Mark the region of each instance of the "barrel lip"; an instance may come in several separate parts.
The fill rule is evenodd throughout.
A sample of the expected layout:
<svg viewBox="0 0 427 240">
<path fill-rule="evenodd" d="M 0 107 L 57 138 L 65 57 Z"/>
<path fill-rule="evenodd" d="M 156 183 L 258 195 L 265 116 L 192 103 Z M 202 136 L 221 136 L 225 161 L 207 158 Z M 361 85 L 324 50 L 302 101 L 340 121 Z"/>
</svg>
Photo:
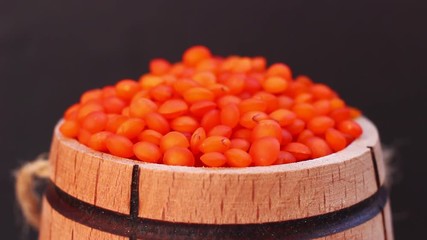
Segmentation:
<svg viewBox="0 0 427 240">
<path fill-rule="evenodd" d="M 62 120 L 58 124 L 55 130 L 51 150 L 50 160 L 52 167 L 52 182 L 59 188 L 81 201 L 109 210 L 134 217 L 180 223 L 211 224 L 244 224 L 278 222 L 320 215 L 326 212 L 333 212 L 356 204 L 371 196 L 381 187 L 385 176 L 378 133 L 374 125 L 366 117 L 361 117 L 356 120 L 364 130 L 362 136 L 341 151 L 321 158 L 288 164 L 258 167 L 236 168 L 213 168 L 170 166 L 162 164 L 143 163 L 137 160 L 122 158 L 92 150 L 75 140 L 62 136 L 58 128 Z"/>
<path fill-rule="evenodd" d="M 113 161 L 119 164 L 123 164 L 138 165 L 143 170 L 175 172 L 194 174 L 206 174 L 221 175 L 225 174 L 230 175 L 240 175 L 288 172 L 306 170 L 312 168 L 321 167 L 327 165 L 340 164 L 349 159 L 356 158 L 365 152 L 359 149 L 365 149 L 373 146 L 379 139 L 378 131 L 374 124 L 367 118 L 363 116 L 354 120 L 359 123 L 363 130 L 363 134 L 344 149 L 338 152 L 322 157 L 293 163 L 267 166 L 257 166 L 242 168 L 223 167 L 221 168 L 196 167 L 180 166 L 172 166 L 163 164 L 140 162 L 142 161 L 119 157 L 106 153 L 93 150 L 86 146 L 80 143 L 75 139 L 71 139 L 63 136 L 59 130 L 59 126 L 65 120 L 61 119 L 55 127 L 54 133 L 61 141 L 69 147 L 78 151 L 83 151 L 87 154 L 96 157 L 109 161 Z"/>
</svg>

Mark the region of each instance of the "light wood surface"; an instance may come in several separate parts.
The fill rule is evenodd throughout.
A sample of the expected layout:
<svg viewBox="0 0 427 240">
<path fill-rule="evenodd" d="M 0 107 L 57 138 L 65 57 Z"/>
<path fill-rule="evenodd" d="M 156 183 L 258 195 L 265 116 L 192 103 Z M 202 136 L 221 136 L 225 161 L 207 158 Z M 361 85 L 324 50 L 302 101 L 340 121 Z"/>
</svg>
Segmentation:
<svg viewBox="0 0 427 240">
<path fill-rule="evenodd" d="M 173 222 L 219 224 L 239 224 L 273 222 L 304 218 L 342 209 L 353 205 L 371 196 L 385 180 L 385 169 L 382 159 L 381 148 L 377 131 L 373 124 L 365 118 L 359 118 L 358 121 L 364 130 L 364 134 L 345 149 L 332 155 L 312 160 L 289 164 L 264 167 L 252 167 L 240 169 L 230 168 L 204 168 L 169 166 L 161 164 L 151 164 L 129 159 L 125 159 L 94 151 L 72 139 L 64 138 L 56 128 L 54 133 L 50 158 L 53 171 L 51 179 L 55 185 L 77 199 L 106 209 L 125 214 L 130 214 L 130 206 L 132 171 L 134 164 L 139 166 L 139 217 Z M 376 178 L 373 155 L 378 169 L 379 183 Z"/>
<path fill-rule="evenodd" d="M 110 233 L 101 231 L 81 224 L 77 222 L 67 218 L 61 214 L 51 207 L 45 197 L 43 200 L 42 223 L 39 232 L 39 240 L 125 240 L 129 239 L 128 237 L 115 235 Z"/>
</svg>

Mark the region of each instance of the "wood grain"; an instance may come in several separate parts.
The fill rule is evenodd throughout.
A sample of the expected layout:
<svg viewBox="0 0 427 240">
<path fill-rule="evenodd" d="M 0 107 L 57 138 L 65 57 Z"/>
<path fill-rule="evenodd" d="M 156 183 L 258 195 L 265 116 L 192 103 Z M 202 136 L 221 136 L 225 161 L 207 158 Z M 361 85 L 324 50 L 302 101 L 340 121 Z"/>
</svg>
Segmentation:
<svg viewBox="0 0 427 240">
<path fill-rule="evenodd" d="M 39 240 L 122 240 L 129 239 L 128 237 L 120 236 L 116 235 L 89 227 L 67 218 L 59 213 L 54 209 L 50 205 L 44 197 L 43 202 L 43 213 L 42 217 L 43 219 L 39 235 Z"/>
<path fill-rule="evenodd" d="M 253 167 L 240 169 L 228 168 L 204 168 L 182 167 L 145 163 L 93 151 L 74 140 L 62 137 L 57 127 L 54 132 L 50 160 L 53 167 L 52 180 L 59 188 L 78 199 L 102 208 L 125 214 L 130 214 L 130 199 L 133 165 L 139 166 L 139 189 L 138 217 L 173 222 L 215 224 L 239 224 L 277 222 L 314 216 L 342 209 L 353 205 L 373 195 L 384 181 L 385 171 L 378 134 L 374 125 L 365 118 L 359 118 L 358 121 L 364 130 L 363 135 L 342 151 L 322 158 L 290 164 L 264 167 Z"/>
</svg>

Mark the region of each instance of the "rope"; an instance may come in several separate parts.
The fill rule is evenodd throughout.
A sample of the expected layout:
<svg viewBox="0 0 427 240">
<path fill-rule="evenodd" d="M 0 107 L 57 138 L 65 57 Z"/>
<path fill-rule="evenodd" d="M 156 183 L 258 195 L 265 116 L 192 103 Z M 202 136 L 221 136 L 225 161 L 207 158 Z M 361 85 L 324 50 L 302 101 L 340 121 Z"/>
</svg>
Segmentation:
<svg viewBox="0 0 427 240">
<path fill-rule="evenodd" d="M 27 163 L 20 167 L 15 173 L 16 180 L 15 187 L 15 192 L 18 203 L 20 207 L 25 218 L 29 225 L 38 230 L 40 225 L 41 205 L 41 197 L 35 191 L 36 183 L 37 178 L 42 179 L 47 179 L 50 173 L 50 169 L 46 154 L 41 154 L 36 160 Z"/>
</svg>

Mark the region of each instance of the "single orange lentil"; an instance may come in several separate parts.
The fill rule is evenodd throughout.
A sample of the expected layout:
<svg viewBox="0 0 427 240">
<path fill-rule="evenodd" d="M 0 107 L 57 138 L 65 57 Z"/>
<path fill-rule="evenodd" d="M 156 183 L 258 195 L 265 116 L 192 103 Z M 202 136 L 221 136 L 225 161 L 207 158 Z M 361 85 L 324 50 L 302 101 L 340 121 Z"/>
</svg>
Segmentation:
<svg viewBox="0 0 427 240">
<path fill-rule="evenodd" d="M 290 153 L 285 151 L 280 151 L 277 159 L 275 163 L 274 163 L 275 165 L 282 164 L 293 163 L 297 161 L 295 157 Z"/>
<path fill-rule="evenodd" d="M 304 121 L 300 119 L 296 119 L 291 123 L 293 124 L 288 125 L 286 128 L 289 132 L 290 133 L 294 136 L 296 136 L 300 133 L 305 129 L 305 125 L 306 125 Z"/>
<path fill-rule="evenodd" d="M 250 166 L 252 162 L 252 158 L 250 154 L 248 152 L 241 149 L 235 148 L 231 148 L 224 153 L 224 154 L 226 158 L 226 162 L 228 166 L 233 167 L 246 167 Z"/>
<path fill-rule="evenodd" d="M 125 100 L 130 100 L 140 89 L 138 82 L 129 79 L 125 79 L 118 82 L 115 87 L 116 87 L 116 92 L 117 96 Z"/>
<path fill-rule="evenodd" d="M 92 89 L 94 90 L 85 91 L 87 92 L 83 93 L 80 99 L 80 103 L 84 104 L 92 100 L 100 100 L 102 97 L 102 90 L 100 89 Z"/>
<path fill-rule="evenodd" d="M 252 94 L 253 94 L 259 91 L 262 87 L 262 86 L 259 80 L 254 77 L 247 77 L 245 81 L 244 91 L 249 93 Z"/>
<path fill-rule="evenodd" d="M 206 139 L 206 133 L 204 129 L 205 128 L 200 127 L 194 131 L 190 139 L 190 146 L 193 153 L 198 153 L 199 151 L 199 147 L 202 142 Z"/>
<path fill-rule="evenodd" d="M 111 96 L 113 97 L 110 97 L 103 99 L 102 104 L 104 108 L 106 113 L 113 113 L 118 114 L 122 112 L 122 111 L 127 105 L 125 101 L 117 97 Z"/>
<path fill-rule="evenodd" d="M 152 163 L 158 163 L 162 156 L 162 154 L 158 146 L 152 143 L 148 142 L 139 142 L 133 145 L 133 151 L 136 158 L 142 161 Z"/>
<path fill-rule="evenodd" d="M 224 96 L 230 93 L 230 88 L 223 84 L 221 84 L 215 83 L 217 84 L 210 85 L 207 89 L 211 91 L 214 94 L 215 98 Z"/>
<path fill-rule="evenodd" d="M 345 134 L 347 134 L 355 138 L 359 137 L 362 133 L 362 129 L 359 124 L 351 120 L 345 120 L 347 121 L 342 121 L 338 126 L 338 130 Z"/>
<path fill-rule="evenodd" d="M 281 145 L 286 145 L 292 142 L 293 141 L 293 137 L 291 133 L 287 130 L 286 129 L 282 129 L 282 138 Z"/>
<path fill-rule="evenodd" d="M 249 129 L 253 129 L 258 123 L 259 121 L 263 120 L 268 119 L 268 115 L 266 113 L 257 111 L 251 111 L 242 115 L 239 123 L 244 127 Z"/>
<path fill-rule="evenodd" d="M 220 116 L 220 112 L 216 109 L 214 109 L 208 112 L 201 118 L 200 125 L 202 127 L 207 131 L 209 131 L 214 127 L 221 123 Z"/>
<path fill-rule="evenodd" d="M 231 127 L 229 128 L 233 128 L 237 126 L 239 122 L 240 118 L 240 114 L 239 109 L 235 104 L 231 104 L 224 106 L 221 110 L 220 115 L 220 119 L 222 124 Z"/>
<path fill-rule="evenodd" d="M 78 133 L 77 138 L 79 142 L 85 145 L 87 145 L 89 141 L 92 134 L 92 133 L 87 130 L 80 128 L 79 132 Z"/>
<path fill-rule="evenodd" d="M 311 103 L 313 100 L 313 95 L 309 93 L 302 93 L 295 96 L 294 101 L 296 103 Z"/>
<path fill-rule="evenodd" d="M 289 125 L 293 123 L 296 118 L 296 114 L 293 112 L 289 110 L 285 109 L 279 109 L 274 111 L 269 114 L 270 118 L 278 122 L 280 126 L 284 127 Z"/>
<path fill-rule="evenodd" d="M 345 102 L 341 99 L 337 97 L 330 99 L 331 107 L 331 109 L 335 109 L 342 108 L 346 107 L 346 106 Z"/>
<path fill-rule="evenodd" d="M 186 102 L 180 99 L 172 99 L 166 101 L 158 108 L 158 112 L 166 118 L 170 119 L 178 117 L 184 114 L 188 111 L 188 106 Z"/>
<path fill-rule="evenodd" d="M 133 156 L 134 156 L 133 147 L 133 143 L 127 138 L 126 137 L 114 134 L 112 134 L 106 138 L 106 146 L 109 152 L 114 155 L 117 156 L 125 158 L 129 158 Z"/>
<path fill-rule="evenodd" d="M 329 99 L 333 97 L 334 97 L 334 92 L 331 90 L 332 89 L 324 84 L 314 84 L 310 89 L 310 93 L 317 99 Z"/>
<path fill-rule="evenodd" d="M 208 87 L 216 83 L 216 76 L 212 72 L 204 71 L 203 72 L 199 72 L 194 74 L 193 76 L 193 80 L 200 84 L 201 86 Z"/>
<path fill-rule="evenodd" d="M 213 152 L 224 152 L 228 149 L 230 148 L 231 142 L 228 138 L 221 136 L 210 136 L 212 137 L 207 137 L 199 146 L 199 150 L 204 153 Z"/>
<path fill-rule="evenodd" d="M 227 158 L 225 157 L 223 153 L 217 152 L 210 152 L 203 154 L 200 158 L 200 159 L 206 166 L 211 167 L 219 167 L 223 166 L 227 162 Z"/>
<path fill-rule="evenodd" d="M 185 91 L 186 91 L 194 87 L 200 87 L 200 85 L 199 83 L 195 81 L 190 79 L 187 79 L 183 78 L 185 79 L 180 79 L 173 83 L 172 88 L 173 86 L 174 91 L 181 95 L 183 95 Z"/>
<path fill-rule="evenodd" d="M 308 76 L 302 75 L 300 75 L 296 77 L 295 82 L 296 82 L 307 88 L 311 87 L 313 85 L 313 81 Z"/>
<path fill-rule="evenodd" d="M 305 145 L 310 148 L 312 154 L 311 157 L 313 158 L 317 158 L 325 156 L 330 154 L 334 152 L 332 150 L 329 146 L 325 140 L 319 137 L 311 137 L 306 140 L 305 141 Z"/>
<path fill-rule="evenodd" d="M 228 105 L 233 104 L 237 105 L 242 101 L 239 97 L 232 95 L 227 95 L 220 97 L 217 101 L 218 107 L 221 109 Z"/>
<path fill-rule="evenodd" d="M 59 128 L 60 132 L 65 136 L 70 138 L 74 138 L 78 136 L 80 128 L 79 122 L 67 120 L 63 122 Z"/>
<path fill-rule="evenodd" d="M 102 98 L 116 97 L 117 95 L 116 96 L 116 91 L 115 86 L 106 86 L 102 88 Z"/>
<path fill-rule="evenodd" d="M 156 104 L 152 100 L 145 98 L 138 98 L 131 102 L 130 106 L 129 111 L 130 116 L 134 117 L 143 118 L 149 113 L 151 112 L 155 112 L 157 109 L 158 108 Z"/>
<path fill-rule="evenodd" d="M 343 149 L 347 146 L 347 141 L 345 137 L 342 133 L 337 130 L 333 128 L 329 128 L 325 133 L 325 139 L 328 144 L 335 152 L 339 151 Z"/>
<path fill-rule="evenodd" d="M 195 131 L 199 126 L 199 124 L 197 120 L 192 117 L 188 116 L 181 116 L 172 120 L 170 125 L 173 130 L 181 132 L 186 132 L 191 133 Z"/>
<path fill-rule="evenodd" d="M 330 101 L 326 100 L 319 100 L 315 102 L 314 101 L 313 105 L 315 112 L 317 116 L 322 115 L 328 115 L 330 113 L 331 109 Z"/>
<path fill-rule="evenodd" d="M 282 139 L 282 130 L 280 126 L 276 121 L 268 119 L 265 120 L 262 120 L 253 128 L 251 136 L 252 141 L 254 141 L 261 138 L 268 137 L 272 137 L 276 138 L 280 143 Z"/>
<path fill-rule="evenodd" d="M 299 118 L 305 121 L 308 121 L 314 117 L 316 113 L 315 114 L 315 110 L 312 104 L 306 103 L 300 103 L 293 106 L 292 110 L 297 116 Z"/>
<path fill-rule="evenodd" d="M 160 141 L 163 135 L 160 133 L 154 130 L 148 129 L 144 130 L 138 135 L 138 140 L 141 141 L 148 142 L 152 143 L 156 145 L 160 145 Z"/>
<path fill-rule="evenodd" d="M 194 46 L 186 50 L 183 55 L 183 63 L 189 66 L 194 66 L 198 64 L 200 62 L 211 57 L 211 53 L 209 49 L 203 46 L 197 45 L 199 46 Z"/>
<path fill-rule="evenodd" d="M 183 93 L 183 97 L 187 103 L 194 103 L 200 101 L 206 100 L 209 101 L 213 101 L 215 97 L 215 95 L 209 89 L 201 87 L 195 87 L 189 89 Z"/>
<path fill-rule="evenodd" d="M 287 89 L 288 85 L 288 83 L 284 78 L 277 76 L 271 76 L 273 77 L 269 77 L 262 82 L 262 86 L 264 90 L 270 93 L 278 94 L 283 92 Z"/>
<path fill-rule="evenodd" d="M 159 76 L 154 75 L 150 74 L 144 74 L 146 75 L 142 75 L 139 80 L 139 84 L 143 90 L 149 90 L 164 83 L 165 81 L 165 79 Z"/>
<path fill-rule="evenodd" d="M 230 149 L 231 148 L 235 148 L 240 149 L 244 151 L 248 151 L 250 146 L 250 142 L 244 139 L 238 138 L 233 138 L 235 139 L 231 139 Z"/>
<path fill-rule="evenodd" d="M 292 154 L 295 157 L 297 161 L 300 161 L 308 159 L 311 157 L 312 153 L 310 149 L 310 148 L 303 144 L 302 143 L 292 142 L 285 146 L 283 150 L 288 152 Z"/>
<path fill-rule="evenodd" d="M 113 133 L 106 131 L 102 131 L 91 135 L 89 139 L 87 144 L 89 148 L 90 148 L 97 151 L 106 152 L 108 151 L 106 144 L 106 139 Z"/>
<path fill-rule="evenodd" d="M 192 104 L 190 108 L 190 112 L 195 116 L 197 117 L 201 117 L 211 110 L 215 109 L 217 105 L 215 102 L 211 101 L 200 101 Z"/>
<path fill-rule="evenodd" d="M 335 122 L 332 118 L 325 116 L 318 116 L 313 118 L 308 122 L 307 127 L 307 129 L 311 130 L 314 134 L 319 135 L 323 134 L 325 133 L 327 129 L 334 127 L 335 123 Z"/>
<path fill-rule="evenodd" d="M 77 118 L 78 121 L 82 121 L 86 116 L 93 112 L 104 112 L 104 108 L 100 103 L 96 102 L 88 102 L 80 107 L 78 111 Z"/>
<path fill-rule="evenodd" d="M 294 102 L 294 100 L 288 96 L 284 95 L 282 95 L 277 98 L 278 104 L 278 108 L 281 109 L 289 109 L 293 106 Z"/>
<path fill-rule="evenodd" d="M 261 72 L 265 70 L 267 63 L 266 59 L 263 57 L 259 56 L 251 59 L 251 62 L 252 70 L 255 71 Z"/>
<path fill-rule="evenodd" d="M 161 75 L 165 74 L 170 70 L 171 66 L 171 64 L 166 60 L 161 58 L 157 58 L 150 61 L 149 66 L 150 72 L 155 75 Z"/>
<path fill-rule="evenodd" d="M 142 90 L 138 91 L 132 98 L 131 101 L 132 102 L 140 98 L 150 98 L 150 91 L 148 90 Z"/>
<path fill-rule="evenodd" d="M 82 127 L 92 133 L 100 132 L 100 131 L 104 130 L 107 124 L 108 119 L 107 114 L 106 114 L 102 112 L 92 112 L 85 117 L 82 123 Z"/>
<path fill-rule="evenodd" d="M 218 125 L 214 127 L 208 132 L 208 136 L 223 136 L 229 138 L 230 138 L 232 133 L 232 128 L 226 125 Z"/>
<path fill-rule="evenodd" d="M 75 104 L 73 105 L 68 108 L 67 109 L 64 114 L 64 118 L 67 120 L 77 120 L 77 115 L 79 111 L 80 107 L 80 104 Z"/>
<path fill-rule="evenodd" d="M 252 158 L 253 162 L 255 166 L 267 166 L 271 165 L 276 161 L 280 151 L 280 144 L 278 140 L 276 138 L 272 137 L 264 137 L 266 138 L 261 138 L 254 141 L 251 146 L 249 152 Z"/>
<path fill-rule="evenodd" d="M 292 73 L 290 68 L 286 64 L 280 63 L 275 63 L 268 68 L 267 72 L 267 76 L 279 76 L 289 80 L 292 79 Z"/>
<path fill-rule="evenodd" d="M 306 129 L 304 130 L 299 134 L 297 138 L 297 142 L 302 143 L 304 144 L 307 139 L 315 136 L 315 134 L 311 131 L 312 130 Z"/>
<path fill-rule="evenodd" d="M 162 102 L 163 102 L 173 97 L 173 91 L 172 87 L 164 85 L 159 85 L 149 90 L 149 91 L 151 98 L 157 101 Z"/>
<path fill-rule="evenodd" d="M 148 128 L 154 130 L 162 134 L 165 134 L 169 132 L 170 131 L 170 127 L 169 123 L 161 114 L 154 112 L 150 112 L 144 117 L 147 127 Z"/>
<path fill-rule="evenodd" d="M 129 118 L 121 124 L 118 128 L 116 132 L 119 135 L 124 136 L 131 140 L 136 138 L 142 131 L 145 127 L 145 123 L 142 119 L 136 118 Z"/>
<path fill-rule="evenodd" d="M 239 103 L 238 108 L 241 114 L 252 111 L 258 111 L 265 112 L 267 108 L 267 104 L 265 100 L 253 98 L 249 98 L 244 100 Z"/>
<path fill-rule="evenodd" d="M 235 74 L 237 75 L 232 75 L 228 78 L 223 81 L 222 83 L 229 88 L 229 93 L 234 95 L 238 95 L 239 94 L 244 90 L 245 86 L 245 76 L 240 74 Z"/>
<path fill-rule="evenodd" d="M 194 166 L 195 162 L 194 156 L 192 152 L 186 148 L 182 147 L 173 147 L 166 150 L 163 156 L 163 163 L 168 165 L 185 166 Z"/>
<path fill-rule="evenodd" d="M 188 148 L 190 145 L 188 140 L 186 136 L 183 134 L 179 132 L 175 131 L 171 131 L 163 136 L 160 141 L 160 147 L 163 152 L 173 147 L 177 147 Z"/>
</svg>

